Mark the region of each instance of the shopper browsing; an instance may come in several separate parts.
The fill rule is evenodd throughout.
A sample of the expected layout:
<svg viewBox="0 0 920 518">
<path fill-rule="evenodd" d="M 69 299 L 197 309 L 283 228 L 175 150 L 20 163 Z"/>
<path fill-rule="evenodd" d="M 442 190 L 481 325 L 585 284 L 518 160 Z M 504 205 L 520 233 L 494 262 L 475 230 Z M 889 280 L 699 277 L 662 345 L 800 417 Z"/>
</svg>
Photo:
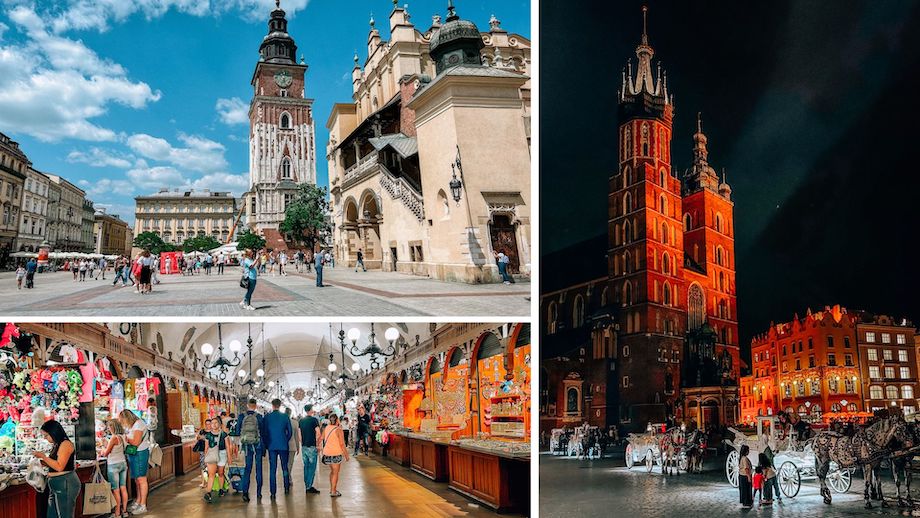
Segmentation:
<svg viewBox="0 0 920 518">
<path fill-rule="evenodd" d="M 37 451 L 32 454 L 49 468 L 48 480 L 49 496 L 47 517 L 52 518 L 73 518 L 75 510 L 76 502 L 81 487 L 81 483 L 75 471 L 75 463 L 74 458 L 75 448 L 74 444 L 69 438 L 60 423 L 54 420 L 50 420 L 41 425 L 41 431 L 45 440 L 52 444 L 50 455 Z"/>
<path fill-rule="evenodd" d="M 102 454 L 106 459 L 108 480 L 111 486 L 115 503 L 115 508 L 112 513 L 113 518 L 122 518 L 128 516 L 127 468 L 127 460 L 125 454 L 125 446 L 124 429 L 117 419 L 111 419 L 106 422 L 109 439 L 108 444 Z"/>
<path fill-rule="evenodd" d="M 370 416 L 366 411 L 365 407 L 362 403 L 358 408 L 357 424 L 354 451 L 354 455 L 356 456 L 360 453 L 363 444 L 363 450 L 366 456 L 368 453 L 368 437 L 370 433 L 371 425 L 371 420 Z"/>
<path fill-rule="evenodd" d="M 338 416 L 333 413 L 329 415 L 329 425 L 323 430 L 322 447 L 322 462 L 330 467 L 330 497 L 338 497 L 342 495 L 337 489 L 337 485 L 342 462 L 348 461 L 349 457 L 344 442 L 344 435 L 338 421 Z"/>
<path fill-rule="evenodd" d="M 126 453 L 130 477 L 135 480 L 137 488 L 136 499 L 127 509 L 133 515 L 142 514 L 148 511 L 146 504 L 149 489 L 147 475 L 149 464 L 149 451 L 150 445 L 147 425 L 130 410 L 124 409 L 119 414 L 118 419 L 126 431 Z"/>
<path fill-rule="evenodd" d="M 213 419 L 211 422 L 211 431 L 206 435 L 205 444 L 205 462 L 207 466 L 208 474 L 208 481 L 205 490 L 204 499 L 209 503 L 213 501 L 213 489 L 216 476 L 219 489 L 218 496 L 224 496 L 225 492 L 225 471 L 226 467 L 229 462 L 228 444 L 230 443 L 229 435 L 223 430 L 220 419 Z"/>
<path fill-rule="evenodd" d="M 302 457 L 304 468 L 304 481 L 306 489 L 306 493 L 311 493 L 315 494 L 320 492 L 313 485 L 317 466 L 318 454 L 317 446 L 321 436 L 319 420 L 316 417 L 311 404 L 306 404 L 303 409 L 307 415 L 299 420 L 298 427 L 301 439 L 302 453 Z"/>
<path fill-rule="evenodd" d="M 241 487 L 242 497 L 245 502 L 250 502 L 249 491 L 252 471 L 254 465 L 256 470 L 257 498 L 261 498 L 263 480 L 262 461 L 264 454 L 264 445 L 262 440 L 263 418 L 256 410 L 257 401 L 249 398 L 247 411 L 237 420 L 236 433 L 240 438 L 241 447 L 245 456 L 245 468 Z"/>
<path fill-rule="evenodd" d="M 282 471 L 284 488 L 286 495 L 290 490 L 290 473 L 288 469 L 288 451 L 290 439 L 293 433 L 290 419 L 284 413 L 280 412 L 281 400 L 276 398 L 272 400 L 273 411 L 263 418 L 263 441 L 269 457 L 269 479 L 271 498 L 275 499 L 277 490 L 275 474 L 280 460 Z"/>
</svg>

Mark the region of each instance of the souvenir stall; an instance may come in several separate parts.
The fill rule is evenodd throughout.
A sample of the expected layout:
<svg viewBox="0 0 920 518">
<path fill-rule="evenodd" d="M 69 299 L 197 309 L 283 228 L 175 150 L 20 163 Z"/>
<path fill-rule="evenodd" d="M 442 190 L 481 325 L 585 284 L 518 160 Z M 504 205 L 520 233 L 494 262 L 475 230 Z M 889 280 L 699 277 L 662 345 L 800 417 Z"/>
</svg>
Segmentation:
<svg viewBox="0 0 920 518">
<path fill-rule="evenodd" d="M 160 252 L 159 274 L 163 275 L 174 274 L 181 274 L 179 266 L 179 259 L 182 255 L 182 252 Z"/>
<path fill-rule="evenodd" d="M 447 451 L 452 435 L 457 429 L 448 416 L 442 416 L 444 420 L 442 424 L 437 414 L 439 397 L 444 397 L 444 388 L 443 365 L 439 355 L 429 358 L 426 369 L 426 382 L 424 386 L 424 399 L 420 402 L 419 410 L 422 414 L 418 431 L 412 431 L 407 434 L 410 466 L 412 470 L 437 482 L 446 481 L 448 474 L 448 463 Z"/>
<path fill-rule="evenodd" d="M 187 383 L 183 383 L 175 392 L 170 391 L 167 395 L 168 400 L 167 407 L 171 416 L 175 412 L 179 414 L 170 422 L 177 421 L 180 427 L 171 430 L 172 434 L 178 438 L 180 443 L 176 447 L 176 469 L 178 476 L 194 471 L 198 471 L 200 453 L 192 451 L 197 438 L 197 431 L 200 427 L 201 415 L 198 409 L 193 403 L 194 396 L 191 388 Z"/>
<path fill-rule="evenodd" d="M 530 386 L 531 377 L 530 334 L 528 324 L 518 324 L 513 327 L 509 336 L 503 340 L 491 332 L 483 333 L 472 352 L 469 373 L 474 390 L 470 398 L 476 410 L 473 414 L 472 435 L 453 440 L 448 448 L 449 487 L 498 511 L 526 508 L 529 502 L 530 414 L 531 397 Z"/>
</svg>

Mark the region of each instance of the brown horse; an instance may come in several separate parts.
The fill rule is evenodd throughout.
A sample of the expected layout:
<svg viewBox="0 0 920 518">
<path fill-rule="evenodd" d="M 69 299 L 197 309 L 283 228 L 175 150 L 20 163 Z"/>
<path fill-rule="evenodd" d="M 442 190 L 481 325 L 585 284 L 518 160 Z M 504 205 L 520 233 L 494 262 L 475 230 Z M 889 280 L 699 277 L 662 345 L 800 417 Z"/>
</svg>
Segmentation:
<svg viewBox="0 0 920 518">
<path fill-rule="evenodd" d="M 684 437 L 683 433 L 679 427 L 674 427 L 659 436 L 659 450 L 662 460 L 662 473 L 666 473 L 671 476 L 675 470 L 678 475 L 680 474 L 679 463 L 679 456 L 684 443 Z"/>
<path fill-rule="evenodd" d="M 845 436 L 835 432 L 826 431 L 817 434 L 812 441 L 812 446 L 816 456 L 816 468 L 825 504 L 831 504 L 831 494 L 826 483 L 831 461 L 835 462 L 841 470 L 858 466 L 862 468 L 865 482 L 864 495 L 866 509 L 873 508 L 870 499 L 870 489 L 877 478 L 873 467 L 896 446 L 912 448 L 914 441 L 902 416 L 898 415 L 891 415 L 865 427 L 860 427 L 853 436 Z"/>
</svg>

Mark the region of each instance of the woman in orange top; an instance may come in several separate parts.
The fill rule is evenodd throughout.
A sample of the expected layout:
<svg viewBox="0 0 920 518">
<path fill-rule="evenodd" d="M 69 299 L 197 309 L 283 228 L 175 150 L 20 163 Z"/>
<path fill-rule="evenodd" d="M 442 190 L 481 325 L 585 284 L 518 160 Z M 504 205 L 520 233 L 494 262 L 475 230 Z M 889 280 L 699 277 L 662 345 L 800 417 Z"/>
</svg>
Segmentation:
<svg viewBox="0 0 920 518">
<path fill-rule="evenodd" d="M 341 493 L 337 491 L 337 484 L 342 462 L 346 462 L 350 459 L 345 444 L 343 430 L 335 413 L 330 413 L 329 418 L 329 423 L 323 431 L 322 447 L 322 463 L 331 467 L 330 478 L 330 497 L 341 497 Z"/>
</svg>

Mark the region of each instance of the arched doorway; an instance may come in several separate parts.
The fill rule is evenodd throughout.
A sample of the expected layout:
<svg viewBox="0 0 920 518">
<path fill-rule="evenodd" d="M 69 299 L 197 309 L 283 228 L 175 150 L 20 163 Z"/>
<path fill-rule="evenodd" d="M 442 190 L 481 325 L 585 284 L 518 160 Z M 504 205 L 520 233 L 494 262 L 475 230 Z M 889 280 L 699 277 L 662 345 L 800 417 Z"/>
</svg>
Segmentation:
<svg viewBox="0 0 920 518">
<path fill-rule="evenodd" d="M 372 191 L 367 191 L 362 195 L 359 217 L 359 225 L 360 239 L 352 253 L 356 257 L 358 249 L 362 250 L 364 257 L 364 263 L 366 268 L 378 269 L 382 267 L 383 253 L 380 232 L 380 228 L 383 218 L 377 197 Z"/>
<path fill-rule="evenodd" d="M 490 231 L 492 250 L 496 252 L 502 252 L 509 257 L 508 272 L 512 274 L 516 273 L 520 273 L 520 259 L 516 231 L 516 227 L 510 215 L 504 214 L 494 214 L 490 223 Z"/>
</svg>

